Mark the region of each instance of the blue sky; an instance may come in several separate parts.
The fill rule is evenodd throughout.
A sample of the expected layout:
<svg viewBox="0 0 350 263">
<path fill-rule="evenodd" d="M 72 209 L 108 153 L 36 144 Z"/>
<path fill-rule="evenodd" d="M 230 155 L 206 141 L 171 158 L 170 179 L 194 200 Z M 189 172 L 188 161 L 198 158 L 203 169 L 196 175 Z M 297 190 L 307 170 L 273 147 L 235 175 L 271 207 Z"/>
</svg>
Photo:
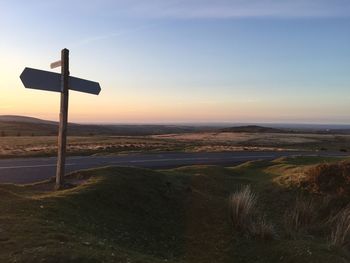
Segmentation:
<svg viewBox="0 0 350 263">
<path fill-rule="evenodd" d="M 3 36 L 0 43 L 2 62 L 0 69 L 0 88 L 3 92 L 0 98 L 0 114 L 19 114 L 51 119 L 57 119 L 59 100 L 57 94 L 23 89 L 18 77 L 25 66 L 49 70 L 49 64 L 58 59 L 60 50 L 65 47 L 71 51 L 71 75 L 95 80 L 100 82 L 103 90 L 99 97 L 72 92 L 70 104 L 70 121 L 87 122 L 293 122 L 318 123 L 350 123 L 350 1 L 340 0 L 284 0 L 236 0 L 226 1 L 222 0 L 152 1 L 143 0 L 115 1 L 108 0 L 94 1 L 8 1 L 0 0 L 0 28 Z"/>
</svg>

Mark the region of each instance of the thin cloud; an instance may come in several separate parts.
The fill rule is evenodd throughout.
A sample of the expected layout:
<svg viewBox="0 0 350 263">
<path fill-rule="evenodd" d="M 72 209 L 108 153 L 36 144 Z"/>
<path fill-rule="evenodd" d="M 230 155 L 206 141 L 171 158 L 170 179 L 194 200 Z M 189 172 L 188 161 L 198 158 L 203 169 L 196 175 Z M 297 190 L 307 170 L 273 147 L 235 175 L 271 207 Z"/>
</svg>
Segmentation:
<svg viewBox="0 0 350 263">
<path fill-rule="evenodd" d="M 121 4 L 123 7 L 123 13 L 131 16 L 155 18 L 199 19 L 227 19 L 234 18 L 257 17 L 295 18 L 302 17 L 346 17 L 350 16 L 350 1 L 346 0 L 229 0 L 182 0 L 174 1 L 146 0 L 129 1 L 129 5 L 125 5 L 125 1 L 117 1 L 116 5 Z"/>
<path fill-rule="evenodd" d="M 146 30 L 155 26 L 155 24 L 148 24 L 150 25 L 146 25 L 138 27 L 126 29 L 118 32 L 115 32 L 107 34 L 90 37 L 85 38 L 74 43 L 70 45 L 70 46 L 74 48 L 79 47 L 86 45 L 88 45 L 98 41 L 109 40 L 107 39 L 122 37 L 128 35 L 145 30 Z"/>
</svg>

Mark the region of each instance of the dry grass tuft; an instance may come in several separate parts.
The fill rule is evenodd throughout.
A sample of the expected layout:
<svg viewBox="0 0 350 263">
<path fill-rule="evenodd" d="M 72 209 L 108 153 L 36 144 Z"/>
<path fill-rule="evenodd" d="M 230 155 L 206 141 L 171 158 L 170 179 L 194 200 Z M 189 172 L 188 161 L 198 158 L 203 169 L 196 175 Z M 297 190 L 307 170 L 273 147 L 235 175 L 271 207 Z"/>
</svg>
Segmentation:
<svg viewBox="0 0 350 263">
<path fill-rule="evenodd" d="M 344 247 L 348 247 L 350 243 L 350 207 L 349 205 L 343 209 L 336 215 L 334 217 L 332 220 L 331 234 L 330 239 L 331 244 L 334 245 Z"/>
<path fill-rule="evenodd" d="M 264 240 L 273 240 L 276 235 L 276 233 L 273 225 L 267 221 L 265 216 L 266 215 L 262 216 L 252 224 L 251 225 L 249 231 L 251 236 Z"/>
<path fill-rule="evenodd" d="M 289 236 L 294 236 L 295 233 L 301 232 L 307 230 L 307 228 L 313 224 L 316 215 L 314 203 L 312 199 L 304 199 L 299 196 L 297 198 L 294 206 L 286 211 L 284 215 L 284 225 L 286 232 Z"/>
<path fill-rule="evenodd" d="M 243 186 L 240 190 L 236 192 L 231 194 L 229 200 L 229 206 L 230 216 L 231 222 L 235 230 L 247 236 L 260 239 L 266 240 L 270 240 L 274 238 L 275 234 L 273 225 L 267 222 L 265 215 L 259 217 L 257 210 L 257 198 L 255 194 L 251 190 L 250 186 Z"/>
<path fill-rule="evenodd" d="M 229 198 L 229 203 L 230 217 L 232 224 L 234 228 L 240 231 L 244 231 L 248 229 L 252 222 L 254 211 L 257 201 L 256 195 L 252 192 L 250 186 L 245 186 L 237 192 L 231 194 Z"/>
</svg>

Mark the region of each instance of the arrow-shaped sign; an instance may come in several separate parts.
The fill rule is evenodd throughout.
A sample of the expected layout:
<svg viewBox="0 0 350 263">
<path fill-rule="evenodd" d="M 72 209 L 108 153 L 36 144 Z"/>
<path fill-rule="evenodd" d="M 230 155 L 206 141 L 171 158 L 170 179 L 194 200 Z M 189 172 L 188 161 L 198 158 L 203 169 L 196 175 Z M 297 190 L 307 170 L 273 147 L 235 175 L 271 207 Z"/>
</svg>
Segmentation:
<svg viewBox="0 0 350 263">
<path fill-rule="evenodd" d="M 26 88 L 44 90 L 57 92 L 61 92 L 62 85 L 61 84 L 61 74 L 30 68 L 25 68 L 20 77 L 22 82 Z M 69 77 L 69 89 L 72 90 L 87 93 L 98 95 L 101 90 L 99 83 L 87 80 L 74 77 Z"/>
</svg>

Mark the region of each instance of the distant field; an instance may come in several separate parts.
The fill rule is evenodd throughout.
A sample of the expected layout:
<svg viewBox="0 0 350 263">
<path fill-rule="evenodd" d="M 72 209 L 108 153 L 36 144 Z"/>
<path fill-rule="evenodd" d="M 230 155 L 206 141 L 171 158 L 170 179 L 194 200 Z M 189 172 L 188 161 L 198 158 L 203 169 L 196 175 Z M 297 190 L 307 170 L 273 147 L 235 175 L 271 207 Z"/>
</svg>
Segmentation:
<svg viewBox="0 0 350 263">
<path fill-rule="evenodd" d="M 137 136 L 70 136 L 68 139 L 68 155 L 118 154 L 136 152 L 147 152 L 178 151 L 201 152 L 228 151 L 248 150 L 252 151 L 267 150 L 301 150 L 324 151 L 340 151 L 345 152 L 350 151 L 350 135 L 311 134 L 277 133 L 258 133 L 220 132 L 216 133 L 210 132 L 199 132 L 195 133 L 188 133 L 159 135 Z M 54 136 L 8 136 L 4 137 L 0 137 L 0 157 L 43 156 L 55 156 L 57 149 L 57 138 Z"/>
<path fill-rule="evenodd" d="M 67 149 L 69 155 L 118 154 L 137 152 L 186 151 L 195 152 L 236 151 L 247 150 L 251 151 L 268 150 L 300 150 L 323 151 L 340 151 L 345 152 L 350 151 L 350 129 L 343 127 L 314 127 L 275 128 L 251 125 L 229 127 L 185 125 L 85 125 L 70 123 L 68 127 L 68 144 Z M 49 121 L 23 116 L 0 116 L 0 158 L 11 157 L 38 156 L 55 156 L 57 149 L 57 122 Z"/>
<path fill-rule="evenodd" d="M 191 150 L 197 151 L 208 150 L 234 150 L 237 148 L 250 149 L 271 149 L 278 150 L 282 149 L 289 150 L 318 150 L 325 151 L 329 150 L 334 151 L 346 151 L 350 150 L 350 135 L 313 134 L 289 133 L 253 133 L 221 132 L 217 133 L 207 132 L 202 133 L 173 134 L 163 135 L 158 135 L 152 136 L 152 138 L 165 139 L 169 141 L 201 143 L 201 145 L 193 147 Z"/>
<path fill-rule="evenodd" d="M 182 150 L 181 146 L 176 142 L 168 142 L 164 140 L 142 137 L 105 136 L 75 137 L 71 135 L 68 139 L 67 152 L 71 155 L 85 155 L 100 154 L 123 153 L 135 152 L 154 151 L 159 151 Z M 57 150 L 57 136 L 37 136 L 31 137 L 25 136 L 23 137 L 0 137 L 0 157 L 14 157 L 37 156 L 52 156 L 56 154 Z"/>
</svg>

